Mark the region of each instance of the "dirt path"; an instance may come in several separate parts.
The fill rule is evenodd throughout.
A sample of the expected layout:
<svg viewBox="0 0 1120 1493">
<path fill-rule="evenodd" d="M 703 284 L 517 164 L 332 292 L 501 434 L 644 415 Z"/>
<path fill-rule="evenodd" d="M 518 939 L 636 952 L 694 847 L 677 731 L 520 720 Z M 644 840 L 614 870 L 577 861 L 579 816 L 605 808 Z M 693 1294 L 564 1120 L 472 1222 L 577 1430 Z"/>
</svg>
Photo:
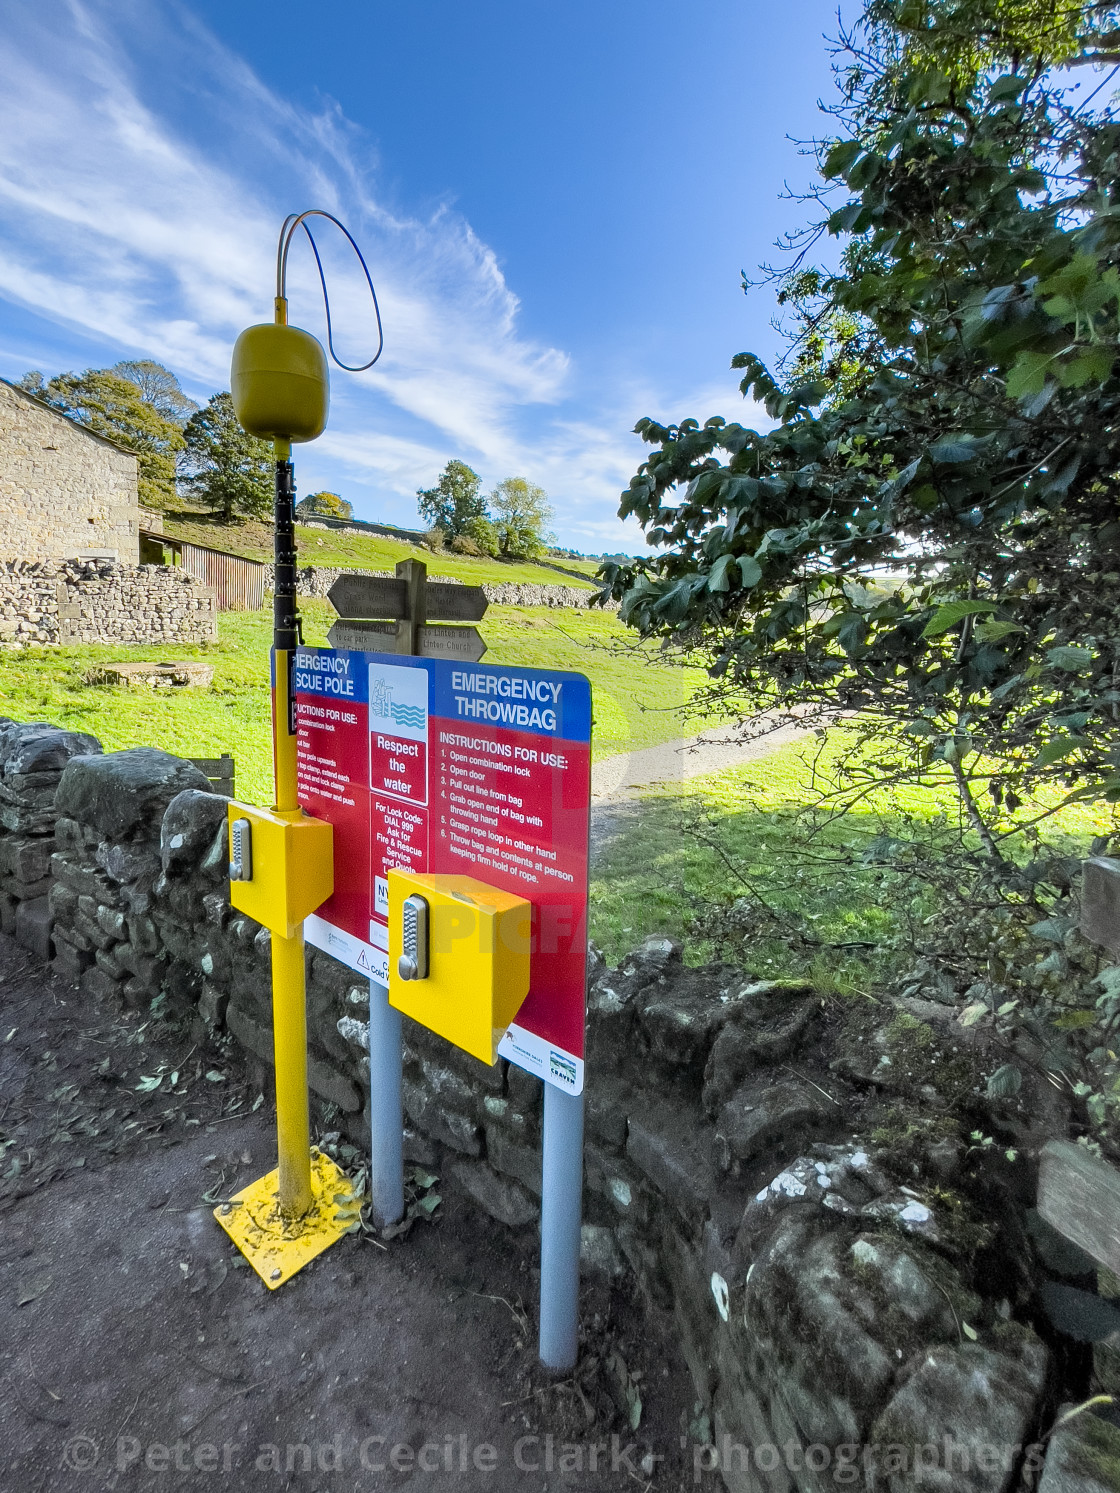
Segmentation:
<svg viewBox="0 0 1120 1493">
<path fill-rule="evenodd" d="M 260 1102 L 230 1055 L 135 1014 L 103 1009 L 59 984 L 10 940 L 0 937 L 0 1491 L 6 1493 L 68 1493 L 72 1490 L 306 1489 L 313 1493 L 420 1486 L 472 1489 L 675 1489 L 692 1485 L 678 1446 L 694 1398 L 684 1366 L 669 1338 L 616 1286 L 589 1279 L 583 1294 L 585 1344 L 575 1380 L 552 1384 L 535 1364 L 537 1232 L 504 1230 L 445 1187 L 438 1218 L 382 1248 L 360 1235 L 345 1239 L 275 1294 L 265 1291 L 210 1216 L 213 1204 L 274 1164 L 271 1100 Z M 641 1430 L 629 1433 L 612 1382 L 614 1352 L 641 1374 L 644 1408 Z M 137 1087 L 161 1074 L 158 1089 Z"/>
<path fill-rule="evenodd" d="M 688 738 L 672 740 L 655 746 L 603 759 L 592 767 L 592 804 L 625 801 L 650 788 L 664 787 L 762 758 L 812 733 L 798 726 L 784 725 L 766 734 L 745 740 L 738 739 L 733 727 L 719 727 Z"/>
<path fill-rule="evenodd" d="M 787 724 L 766 734 L 746 740 L 738 739 L 732 727 L 715 728 L 692 737 L 674 740 L 630 753 L 622 753 L 594 763 L 592 770 L 591 852 L 593 861 L 628 821 L 640 813 L 640 799 L 644 791 L 659 789 L 757 760 L 811 734 L 807 729 Z"/>
</svg>

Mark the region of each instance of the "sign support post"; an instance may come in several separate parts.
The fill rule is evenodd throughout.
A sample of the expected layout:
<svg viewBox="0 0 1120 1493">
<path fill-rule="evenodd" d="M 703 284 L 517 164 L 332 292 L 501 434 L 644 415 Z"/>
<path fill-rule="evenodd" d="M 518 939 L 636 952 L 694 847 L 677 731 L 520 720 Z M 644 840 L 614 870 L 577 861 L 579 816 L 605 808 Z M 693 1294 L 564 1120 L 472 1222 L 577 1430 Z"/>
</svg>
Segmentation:
<svg viewBox="0 0 1120 1493">
<path fill-rule="evenodd" d="M 567 1372 L 576 1365 L 578 1350 L 580 1244 L 582 1211 L 584 1095 L 568 1093 L 545 1083 L 542 1148 L 541 1273 L 539 1323 L 539 1356 L 544 1367 L 554 1372 Z"/>
<path fill-rule="evenodd" d="M 369 1034 L 371 1153 L 371 1209 L 381 1228 L 400 1221 L 404 1212 L 403 1158 L 403 1108 L 402 1091 L 403 1045 L 401 1013 L 389 1005 L 389 989 L 371 977 Z M 408 646 L 401 651 L 411 654 L 418 653 L 419 630 L 424 621 L 425 563 L 410 560 L 397 563 L 396 574 L 407 586 L 406 618 L 398 624 L 398 638 Z"/>
<path fill-rule="evenodd" d="M 402 1017 L 400 1012 L 389 1005 L 389 989 L 371 977 L 369 1036 L 371 1148 L 371 1206 L 376 1222 L 383 1227 L 399 1221 L 404 1212 L 403 1166 L 402 1041 Z"/>
</svg>

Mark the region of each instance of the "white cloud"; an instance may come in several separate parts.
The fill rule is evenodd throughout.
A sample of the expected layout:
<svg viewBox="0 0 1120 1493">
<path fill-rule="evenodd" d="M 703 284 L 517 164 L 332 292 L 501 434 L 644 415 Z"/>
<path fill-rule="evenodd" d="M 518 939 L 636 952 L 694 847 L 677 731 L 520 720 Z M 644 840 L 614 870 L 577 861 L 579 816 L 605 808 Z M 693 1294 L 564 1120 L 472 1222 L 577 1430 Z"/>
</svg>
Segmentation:
<svg viewBox="0 0 1120 1493">
<path fill-rule="evenodd" d="M 104 347 L 104 360 L 147 355 L 168 363 L 200 395 L 226 385 L 231 342 L 242 325 L 271 316 L 275 233 L 286 210 L 313 202 L 342 216 L 363 244 L 377 283 L 386 330 L 386 354 L 374 371 L 356 378 L 335 374 L 330 432 L 300 460 L 314 486 L 350 484 L 370 495 L 358 511 L 411 523 L 415 489 L 430 482 L 451 454 L 469 460 L 489 482 L 518 471 L 540 482 L 557 500 L 560 537 L 590 546 L 641 543 L 614 518 L 618 495 L 644 454 L 630 427 L 642 412 L 668 417 L 712 412 L 708 390 L 694 405 L 638 388 L 614 390 L 606 400 L 584 386 L 567 353 L 521 335 L 517 301 L 494 255 L 459 215 L 444 206 L 425 219 L 397 214 L 378 198 L 376 161 L 367 141 L 332 104 L 313 114 L 283 101 L 187 13 L 139 0 L 0 0 L 5 46 L 0 52 L 0 295 L 52 328 L 49 344 Z M 360 352 L 373 335 L 364 285 L 325 231 L 321 236 L 342 356 Z M 319 330 L 318 285 L 306 246 L 296 245 L 289 279 L 295 318 Z M 730 378 L 718 411 L 736 419 L 741 403 Z M 282 201 L 267 185 L 277 179 L 290 183 Z"/>
</svg>

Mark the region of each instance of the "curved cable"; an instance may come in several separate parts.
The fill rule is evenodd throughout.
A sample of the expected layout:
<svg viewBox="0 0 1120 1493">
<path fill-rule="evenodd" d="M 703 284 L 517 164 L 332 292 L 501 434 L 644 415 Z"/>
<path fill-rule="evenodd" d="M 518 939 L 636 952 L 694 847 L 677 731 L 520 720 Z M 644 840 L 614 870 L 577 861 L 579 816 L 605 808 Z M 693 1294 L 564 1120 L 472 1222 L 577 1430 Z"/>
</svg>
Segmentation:
<svg viewBox="0 0 1120 1493">
<path fill-rule="evenodd" d="M 312 248 L 323 290 L 327 327 L 328 349 L 337 366 L 347 371 L 355 372 L 366 371 L 378 361 L 384 349 L 384 334 L 377 296 L 367 264 L 356 242 L 343 223 L 325 210 L 312 209 L 298 215 L 292 213 L 286 218 L 280 233 L 277 260 L 277 296 L 286 300 L 286 266 L 291 240 L 297 228 L 302 226 Z M 305 220 L 312 216 L 321 216 L 334 223 L 349 241 L 360 263 L 370 290 L 379 334 L 378 350 L 367 363 L 360 365 L 347 365 L 340 359 L 333 346 L 333 328 L 325 275 L 316 243 Z"/>
</svg>

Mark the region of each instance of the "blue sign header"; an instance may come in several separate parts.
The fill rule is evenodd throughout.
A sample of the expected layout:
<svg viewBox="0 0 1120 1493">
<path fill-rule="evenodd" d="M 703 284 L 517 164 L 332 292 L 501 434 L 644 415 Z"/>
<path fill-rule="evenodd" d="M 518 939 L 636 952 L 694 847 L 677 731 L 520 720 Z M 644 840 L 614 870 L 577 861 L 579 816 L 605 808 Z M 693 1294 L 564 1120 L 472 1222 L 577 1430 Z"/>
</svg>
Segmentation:
<svg viewBox="0 0 1120 1493">
<path fill-rule="evenodd" d="M 424 670 L 428 676 L 429 714 L 466 726 L 492 726 L 575 742 L 591 742 L 591 688 L 585 676 L 572 672 L 511 667 L 304 646 L 296 651 L 293 675 L 293 692 L 341 702 L 368 703 L 369 664 L 376 662 Z"/>
</svg>

